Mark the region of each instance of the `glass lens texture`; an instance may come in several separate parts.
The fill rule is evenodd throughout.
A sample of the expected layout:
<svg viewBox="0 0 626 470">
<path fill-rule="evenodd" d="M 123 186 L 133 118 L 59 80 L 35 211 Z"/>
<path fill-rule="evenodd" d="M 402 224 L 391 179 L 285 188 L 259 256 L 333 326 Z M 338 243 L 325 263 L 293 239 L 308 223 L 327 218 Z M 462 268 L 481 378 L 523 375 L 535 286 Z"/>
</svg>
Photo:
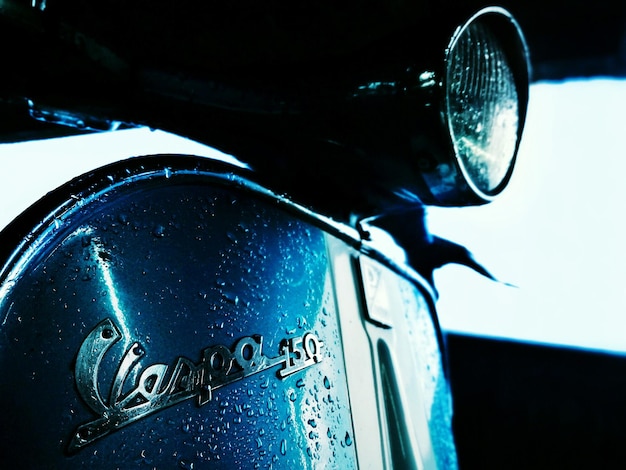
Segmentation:
<svg viewBox="0 0 626 470">
<path fill-rule="evenodd" d="M 486 194 L 492 194 L 498 191 L 509 173 L 514 158 L 518 136 L 518 97 L 512 70 L 501 45 L 487 26 L 480 23 L 473 23 L 464 30 L 450 52 L 446 78 L 447 87 L 446 94 L 447 112 L 451 135 L 456 152 L 467 178 L 474 187 Z"/>
</svg>

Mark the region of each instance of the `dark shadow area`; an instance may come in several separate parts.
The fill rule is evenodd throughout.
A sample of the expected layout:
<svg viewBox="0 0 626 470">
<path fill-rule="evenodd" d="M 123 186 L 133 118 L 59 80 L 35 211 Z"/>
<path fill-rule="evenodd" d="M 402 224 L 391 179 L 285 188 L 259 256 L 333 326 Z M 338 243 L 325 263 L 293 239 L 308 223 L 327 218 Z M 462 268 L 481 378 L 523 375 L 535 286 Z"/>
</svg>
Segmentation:
<svg viewBox="0 0 626 470">
<path fill-rule="evenodd" d="M 455 430 L 461 469 L 605 469 L 626 468 L 626 425 L 626 356 L 572 349 L 455 335 L 450 335 L 448 339 L 450 372 L 455 411 Z"/>
</svg>

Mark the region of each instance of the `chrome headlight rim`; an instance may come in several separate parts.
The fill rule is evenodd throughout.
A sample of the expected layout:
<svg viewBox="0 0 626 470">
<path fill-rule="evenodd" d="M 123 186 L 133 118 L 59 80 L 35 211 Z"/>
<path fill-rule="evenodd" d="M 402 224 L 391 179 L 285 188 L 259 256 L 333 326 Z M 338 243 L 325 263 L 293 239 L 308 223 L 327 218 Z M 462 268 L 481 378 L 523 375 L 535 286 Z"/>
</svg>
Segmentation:
<svg viewBox="0 0 626 470">
<path fill-rule="evenodd" d="M 498 196 L 507 186 L 513 174 L 525 121 L 528 102 L 528 90 L 530 79 L 530 65 L 527 45 L 519 24 L 507 10 L 499 7 L 488 7 L 478 11 L 456 30 L 452 36 L 446 51 L 441 78 L 442 95 L 441 108 L 442 119 L 449 139 L 449 145 L 457 172 L 455 196 L 443 196 L 439 205 L 467 206 L 488 203 Z M 477 27 L 486 30 L 494 41 L 493 45 L 498 53 L 506 62 L 505 67 L 509 70 L 511 83 L 516 93 L 517 121 L 514 140 L 510 146 L 509 155 L 503 158 L 509 163 L 505 171 L 501 171 L 497 182 L 490 187 L 486 187 L 478 181 L 460 151 L 455 128 L 454 116 L 451 112 L 450 91 L 455 84 L 451 81 L 450 70 L 453 65 L 457 49 L 467 38 L 471 31 Z"/>
</svg>

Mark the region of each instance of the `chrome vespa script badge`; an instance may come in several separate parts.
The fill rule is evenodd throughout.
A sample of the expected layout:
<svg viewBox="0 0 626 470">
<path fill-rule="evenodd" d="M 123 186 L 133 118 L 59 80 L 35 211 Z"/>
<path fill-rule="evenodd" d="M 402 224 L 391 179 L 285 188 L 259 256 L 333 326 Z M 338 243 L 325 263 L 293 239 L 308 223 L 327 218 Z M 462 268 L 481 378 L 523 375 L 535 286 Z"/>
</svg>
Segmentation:
<svg viewBox="0 0 626 470">
<path fill-rule="evenodd" d="M 124 336 L 111 319 L 105 319 L 90 332 L 83 342 L 78 353 L 75 371 L 76 387 L 83 401 L 97 414 L 97 418 L 78 427 L 71 440 L 68 449 L 72 453 L 102 437 L 146 416 L 191 398 L 197 398 L 197 405 L 201 406 L 211 401 L 214 390 L 281 364 L 276 376 L 282 379 L 321 361 L 323 344 L 315 334 L 309 332 L 300 337 L 284 339 L 280 342 L 278 357 L 269 358 L 263 354 L 263 336 L 257 335 L 242 338 L 231 348 L 221 345 L 210 346 L 202 350 L 200 362 L 196 363 L 182 356 L 177 358 L 173 367 L 163 364 L 154 364 L 145 368 L 136 380 L 129 379 L 130 372 L 139 367 L 139 362 L 146 352 L 140 344 L 135 342 L 125 351 L 112 383 L 108 400 L 102 397 L 98 384 L 99 369 L 104 356 L 111 347 Z"/>
</svg>

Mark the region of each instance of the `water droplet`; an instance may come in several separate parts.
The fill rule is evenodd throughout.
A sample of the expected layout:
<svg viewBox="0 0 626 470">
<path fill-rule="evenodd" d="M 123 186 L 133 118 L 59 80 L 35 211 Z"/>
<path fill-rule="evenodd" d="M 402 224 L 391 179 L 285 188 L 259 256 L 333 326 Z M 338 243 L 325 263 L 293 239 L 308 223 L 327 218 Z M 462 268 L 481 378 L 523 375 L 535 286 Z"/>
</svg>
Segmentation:
<svg viewBox="0 0 626 470">
<path fill-rule="evenodd" d="M 114 330 L 113 330 L 110 328 L 106 328 L 102 330 L 101 334 L 102 338 L 107 339 L 111 339 L 114 335 Z"/>
<path fill-rule="evenodd" d="M 331 387 L 331 383 L 328 377 L 326 375 L 323 380 L 324 387 L 327 389 L 330 389 Z"/>
<path fill-rule="evenodd" d="M 179 461 L 179 466 L 181 469 L 192 470 L 194 469 L 194 463 L 187 460 L 182 459 L 180 460 Z"/>
<path fill-rule="evenodd" d="M 287 449 L 287 441 L 284 439 L 283 439 L 280 444 L 280 451 L 282 455 L 286 455 Z"/>
<path fill-rule="evenodd" d="M 317 426 L 317 424 L 315 420 L 314 419 L 310 419 L 309 418 L 308 423 L 311 427 L 316 428 Z"/>
<path fill-rule="evenodd" d="M 222 296 L 228 301 L 236 306 L 238 305 L 240 300 L 237 294 L 230 292 L 222 292 Z"/>
<path fill-rule="evenodd" d="M 351 446 L 352 444 L 352 439 L 348 432 L 346 432 L 346 434 L 345 439 L 344 439 L 347 446 Z"/>
<path fill-rule="evenodd" d="M 234 244 L 238 244 L 238 240 L 236 236 L 236 235 L 229 231 L 228 233 L 227 231 L 227 238 Z"/>
<path fill-rule="evenodd" d="M 164 237 L 165 233 L 165 227 L 162 225 L 158 225 L 153 229 L 152 233 L 154 237 L 160 238 Z"/>
</svg>

